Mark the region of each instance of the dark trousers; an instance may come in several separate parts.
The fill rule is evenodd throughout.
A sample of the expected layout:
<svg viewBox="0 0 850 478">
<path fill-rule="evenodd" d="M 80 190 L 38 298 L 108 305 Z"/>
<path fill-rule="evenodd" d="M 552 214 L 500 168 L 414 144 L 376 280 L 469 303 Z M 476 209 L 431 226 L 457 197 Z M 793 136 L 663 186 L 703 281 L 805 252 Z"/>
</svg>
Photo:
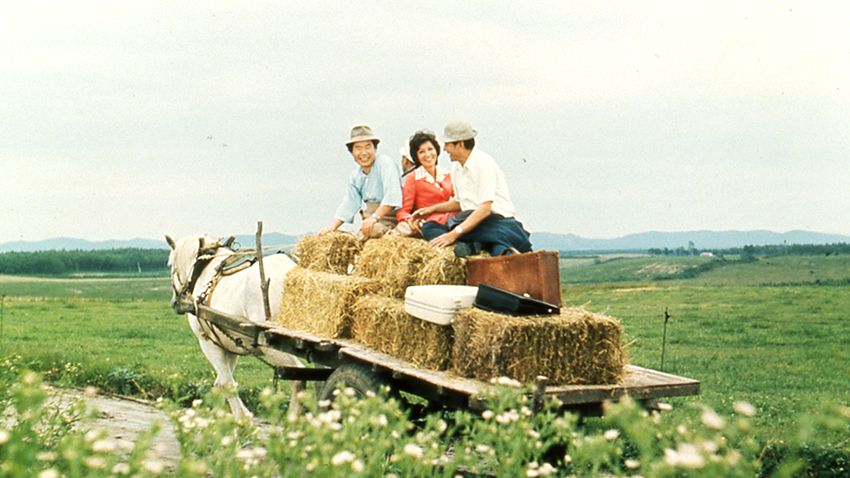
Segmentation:
<svg viewBox="0 0 850 478">
<path fill-rule="evenodd" d="M 500 215 L 492 213 L 482 221 L 471 231 L 465 231 L 457 240 L 471 244 L 478 243 L 493 256 L 499 256 L 506 250 L 514 248 L 523 253 L 532 251 L 532 246 L 530 240 L 530 234 L 524 228 L 521 223 L 514 218 L 506 218 Z M 429 241 L 449 231 L 466 219 L 473 212 L 469 210 L 449 218 L 446 225 L 431 221 L 424 223 L 421 227 L 422 236 Z"/>
</svg>

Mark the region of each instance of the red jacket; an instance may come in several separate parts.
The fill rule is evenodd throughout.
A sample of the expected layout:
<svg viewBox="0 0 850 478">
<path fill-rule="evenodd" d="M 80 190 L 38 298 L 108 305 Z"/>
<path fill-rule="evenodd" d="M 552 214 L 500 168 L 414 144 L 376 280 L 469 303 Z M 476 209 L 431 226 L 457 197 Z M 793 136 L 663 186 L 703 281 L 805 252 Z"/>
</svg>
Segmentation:
<svg viewBox="0 0 850 478">
<path fill-rule="evenodd" d="M 403 205 L 397 212 L 398 223 L 407 220 L 415 210 L 446 202 L 454 196 L 453 188 L 449 172 L 437 167 L 437 178 L 433 178 L 423 167 L 419 167 L 406 176 L 403 188 Z M 445 213 L 435 213 L 426 218 L 425 221 L 434 221 L 445 225 L 448 218 L 458 213 L 456 212 L 447 212 Z"/>
</svg>

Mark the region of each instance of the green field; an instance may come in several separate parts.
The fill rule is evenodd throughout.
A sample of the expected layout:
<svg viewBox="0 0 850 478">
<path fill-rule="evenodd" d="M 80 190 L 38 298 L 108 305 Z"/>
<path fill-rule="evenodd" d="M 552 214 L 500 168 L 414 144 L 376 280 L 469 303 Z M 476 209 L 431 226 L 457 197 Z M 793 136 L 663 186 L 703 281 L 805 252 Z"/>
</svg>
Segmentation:
<svg viewBox="0 0 850 478">
<path fill-rule="evenodd" d="M 784 257 L 757 260 L 643 257 L 623 259 L 598 258 L 595 262 L 562 268 L 563 295 L 565 304 L 583 306 L 618 318 L 624 326 L 630 361 L 635 364 L 656 369 L 661 367 L 665 312 L 669 313 L 663 371 L 700 380 L 702 389 L 699 400 L 724 413 L 729 413 L 735 401 L 743 400 L 755 405 L 758 411 L 756 422 L 763 437 L 781 438 L 792 426 L 799 412 L 816 412 L 823 403 L 850 405 L 850 323 L 846 307 L 850 272 L 850 256 Z M 718 264 L 689 279 L 675 279 L 683 271 L 713 261 Z M 694 399 L 675 399 L 671 403 L 684 404 Z"/>
<path fill-rule="evenodd" d="M 850 281 L 850 257 L 832 255 L 759 259 L 665 258 L 649 256 L 562 258 L 562 286 L 565 305 L 578 305 L 619 318 L 622 323 L 631 364 L 660 369 L 665 310 L 669 312 L 663 370 L 702 381 L 701 397 L 669 400 L 677 410 L 701 402 L 723 413 L 731 413 L 733 402 L 746 401 L 757 407 L 755 422 L 764 441 L 781 438 L 788 431 L 800 413 L 816 411 L 823 403 L 850 405 L 850 324 L 844 307 Z M 1 276 L 0 293 L 4 296 L 0 313 L 0 356 L 17 355 L 52 381 L 73 385 L 92 384 L 106 390 L 155 398 L 163 394 L 187 400 L 205 393 L 215 378 L 183 316 L 176 316 L 169 307 L 170 285 L 168 278 L 37 279 Z M 271 384 L 272 370 L 254 358 L 242 360 L 236 375 L 249 405 L 260 389 Z"/>
</svg>

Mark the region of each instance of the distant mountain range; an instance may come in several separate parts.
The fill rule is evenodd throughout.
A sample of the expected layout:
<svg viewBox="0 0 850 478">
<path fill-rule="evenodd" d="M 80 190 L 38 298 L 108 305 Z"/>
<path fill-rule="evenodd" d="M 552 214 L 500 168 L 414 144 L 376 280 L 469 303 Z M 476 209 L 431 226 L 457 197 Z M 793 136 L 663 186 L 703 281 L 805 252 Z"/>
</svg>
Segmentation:
<svg viewBox="0 0 850 478">
<path fill-rule="evenodd" d="M 850 236 L 802 231 L 794 231 L 779 233 L 763 230 L 753 231 L 701 231 L 679 232 L 648 232 L 628 235 L 612 239 L 586 239 L 570 234 L 566 235 L 542 232 L 532 234 L 531 240 L 535 249 L 544 250 L 575 251 L 646 251 L 653 248 L 674 250 L 681 247 L 689 248 L 691 242 L 697 250 L 705 251 L 743 247 L 747 245 L 817 244 L 850 243 Z"/>
<path fill-rule="evenodd" d="M 580 251 L 646 251 L 653 248 L 665 249 L 689 248 L 691 242 L 696 249 L 703 251 L 741 247 L 748 245 L 817 244 L 850 243 L 850 236 L 802 231 L 793 231 L 782 233 L 760 230 L 753 231 L 726 231 L 650 232 L 628 235 L 613 239 L 587 239 L 571 234 L 559 234 L 544 232 L 534 232 L 531 239 L 535 250 Z M 113 240 L 96 242 L 71 238 L 57 238 L 40 241 L 29 242 L 23 241 L 11 242 L 0 244 L 0 252 L 19 251 L 25 252 L 51 250 L 97 250 L 123 248 L 168 249 L 164 239 L 158 240 L 147 239 Z M 262 242 L 264 246 L 290 246 L 297 243 L 299 236 L 276 233 L 263 234 Z M 255 235 L 237 236 L 237 241 L 244 247 L 253 247 L 255 243 Z"/>
<path fill-rule="evenodd" d="M 68 238 L 57 238 L 31 242 L 19 241 L 0 244 L 0 253 L 14 251 L 27 252 L 53 250 L 103 250 L 125 248 L 158 249 L 169 249 L 164 237 L 158 240 L 138 238 L 127 240 L 90 241 L 82 239 Z M 290 246 L 296 244 L 299 238 L 298 236 L 286 235 L 278 233 L 263 234 L 262 241 L 263 247 L 282 246 Z M 236 237 L 236 241 L 243 247 L 255 247 L 255 235 L 245 235 Z"/>
</svg>

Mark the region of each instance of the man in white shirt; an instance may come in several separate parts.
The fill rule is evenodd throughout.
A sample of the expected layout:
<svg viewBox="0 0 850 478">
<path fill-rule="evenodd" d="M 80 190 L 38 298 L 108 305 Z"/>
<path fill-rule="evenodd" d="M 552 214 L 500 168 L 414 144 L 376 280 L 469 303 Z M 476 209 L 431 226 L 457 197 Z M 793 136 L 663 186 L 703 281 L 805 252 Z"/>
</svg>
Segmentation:
<svg viewBox="0 0 850 478">
<path fill-rule="evenodd" d="M 529 239 L 530 235 L 514 217 L 514 207 L 511 201 L 503 172 L 498 167 L 492 157 L 475 147 L 476 132 L 467 121 L 452 121 L 444 129 L 445 150 L 450 156 L 453 163 L 451 176 L 455 193 L 452 199 L 441 204 L 418 210 L 413 216 L 426 217 L 435 212 L 462 211 L 457 216 L 450 218 L 446 225 L 428 223 L 430 227 L 441 229 L 442 234 L 431 241 L 431 246 L 445 247 L 456 243 L 455 254 L 462 258 L 486 249 L 494 256 L 511 253 L 515 250 L 521 252 L 530 252 L 532 247 Z"/>
</svg>

